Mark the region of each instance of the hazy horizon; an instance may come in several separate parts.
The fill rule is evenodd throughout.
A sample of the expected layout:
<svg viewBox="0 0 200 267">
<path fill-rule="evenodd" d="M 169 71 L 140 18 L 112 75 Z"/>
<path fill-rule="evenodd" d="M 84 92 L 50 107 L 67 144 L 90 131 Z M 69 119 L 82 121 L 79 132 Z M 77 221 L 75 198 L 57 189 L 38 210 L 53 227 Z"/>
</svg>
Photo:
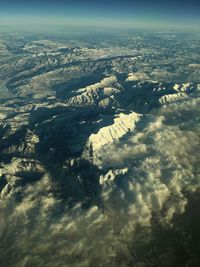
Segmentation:
<svg viewBox="0 0 200 267">
<path fill-rule="evenodd" d="M 77 0 L 73 1 L 69 0 L 47 1 L 48 0 L 26 2 L 22 0 L 13 1 L 15 0 L 4 1 L 0 1 L 0 27 L 10 26 L 8 27 L 14 26 L 20 29 L 29 27 L 36 28 L 40 26 L 46 27 L 53 26 L 97 27 L 104 28 L 141 28 L 164 29 L 187 29 L 198 30 L 198 26 L 200 21 L 199 14 L 200 2 L 193 0 L 189 2 L 187 1 L 157 1 L 157 0 L 149 2 L 144 0 L 139 2 L 126 0 L 124 1 L 118 1 L 111 0 L 107 3 L 105 0 L 99 1 L 92 1 L 88 0 L 84 1 Z"/>
</svg>

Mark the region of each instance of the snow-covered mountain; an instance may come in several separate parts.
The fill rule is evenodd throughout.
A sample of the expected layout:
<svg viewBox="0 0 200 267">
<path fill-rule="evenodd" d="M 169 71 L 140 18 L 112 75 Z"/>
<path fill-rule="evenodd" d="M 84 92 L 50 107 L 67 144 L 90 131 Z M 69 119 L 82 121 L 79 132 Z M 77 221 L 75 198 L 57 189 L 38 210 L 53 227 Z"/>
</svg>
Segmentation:
<svg viewBox="0 0 200 267">
<path fill-rule="evenodd" d="M 199 218 L 198 209 L 200 184 L 199 179 L 199 144 L 200 102 L 199 93 L 200 87 L 197 37 L 190 39 L 176 36 L 171 40 L 164 34 L 135 33 L 136 37 L 131 34 L 94 40 L 83 36 L 79 39 L 56 38 L 35 35 L 31 37 L 1 34 L 0 47 L 0 128 L 0 255 L 2 267 L 41 266 L 115 267 L 122 266 L 157 266 L 161 267 L 176 266 L 189 267 L 199 260 L 197 250 L 192 247 L 200 242 L 198 237 Z M 183 259 L 182 254 L 187 255 L 182 266 L 173 256 Z M 163 261 L 167 254 L 169 261 Z"/>
</svg>

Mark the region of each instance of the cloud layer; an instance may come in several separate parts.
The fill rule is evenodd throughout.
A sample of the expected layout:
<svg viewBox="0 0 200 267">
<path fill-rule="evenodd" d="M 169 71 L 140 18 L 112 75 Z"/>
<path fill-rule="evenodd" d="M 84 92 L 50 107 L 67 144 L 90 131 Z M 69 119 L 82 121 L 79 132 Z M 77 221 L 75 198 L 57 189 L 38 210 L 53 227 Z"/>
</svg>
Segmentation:
<svg viewBox="0 0 200 267">
<path fill-rule="evenodd" d="M 120 140 L 111 145 L 104 147 L 100 152 L 98 163 L 102 172 L 99 178 L 102 189 L 99 205 L 92 205 L 88 208 L 83 208 L 82 203 L 78 203 L 72 207 L 53 194 L 54 183 L 48 174 L 44 174 L 42 179 L 24 187 L 23 194 L 17 199 L 11 196 L 2 200 L 0 204 L 0 248 L 1 266 L 30 267 L 35 266 L 62 267 L 67 266 L 71 267 L 102 266 L 136 266 L 137 260 L 134 255 L 135 240 L 139 234 L 138 225 L 142 228 L 141 233 L 145 233 L 145 237 L 139 241 L 146 243 L 151 236 L 152 220 L 154 216 L 163 228 L 174 228 L 174 215 L 183 214 L 188 204 L 187 193 L 198 191 L 200 183 L 198 167 L 200 131 L 198 126 L 200 121 L 199 100 L 192 99 L 184 102 L 172 104 L 144 117 L 135 130 Z"/>
</svg>

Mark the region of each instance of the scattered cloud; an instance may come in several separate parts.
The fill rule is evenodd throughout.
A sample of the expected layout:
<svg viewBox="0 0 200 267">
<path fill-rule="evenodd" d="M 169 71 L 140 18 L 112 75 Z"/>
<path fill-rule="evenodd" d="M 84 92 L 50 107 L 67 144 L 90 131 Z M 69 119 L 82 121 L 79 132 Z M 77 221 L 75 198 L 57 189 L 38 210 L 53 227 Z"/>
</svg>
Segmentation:
<svg viewBox="0 0 200 267">
<path fill-rule="evenodd" d="M 33 266 L 59 267 L 64 266 L 74 267 L 97 266 L 127 266 L 134 263 L 133 252 L 130 247 L 134 240 L 138 224 L 146 228 L 151 232 L 152 214 L 156 215 L 163 227 L 172 227 L 173 214 L 182 214 L 185 210 L 188 200 L 185 192 L 199 190 L 199 178 L 196 169 L 198 165 L 199 151 L 199 140 L 200 131 L 197 125 L 198 121 L 181 115 L 193 113 L 199 121 L 200 113 L 198 106 L 198 100 L 191 100 L 184 104 L 172 104 L 159 110 L 159 115 L 156 110 L 153 115 L 149 115 L 143 118 L 140 130 L 130 133 L 120 141 L 106 147 L 101 152 L 101 160 L 102 174 L 99 178 L 102 184 L 101 205 L 92 205 L 87 209 L 82 207 L 82 203 L 78 203 L 74 206 L 70 207 L 52 193 L 54 185 L 49 175 L 44 174 L 42 179 L 32 184 L 26 185 L 19 200 L 11 196 L 0 202 L 0 238 L 1 242 L 0 247 L 1 262 L 2 266 L 28 267 Z"/>
</svg>

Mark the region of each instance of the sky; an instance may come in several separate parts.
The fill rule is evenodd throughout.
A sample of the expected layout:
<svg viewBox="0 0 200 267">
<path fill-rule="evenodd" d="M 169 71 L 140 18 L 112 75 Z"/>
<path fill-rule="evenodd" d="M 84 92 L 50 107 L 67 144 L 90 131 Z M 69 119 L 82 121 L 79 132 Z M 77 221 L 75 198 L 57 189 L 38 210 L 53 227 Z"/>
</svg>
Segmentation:
<svg viewBox="0 0 200 267">
<path fill-rule="evenodd" d="M 88 0 L 36 0 L 32 1 L 28 0 L 0 0 L 0 23 L 3 24 L 18 24 L 26 22 L 28 24 L 52 24 L 97 25 L 109 26 L 108 25 L 124 26 L 167 25 L 175 26 L 173 25 L 197 26 L 200 21 L 200 0 L 194 0 L 187 1 L 183 0 L 151 0 L 137 0 Z"/>
</svg>

